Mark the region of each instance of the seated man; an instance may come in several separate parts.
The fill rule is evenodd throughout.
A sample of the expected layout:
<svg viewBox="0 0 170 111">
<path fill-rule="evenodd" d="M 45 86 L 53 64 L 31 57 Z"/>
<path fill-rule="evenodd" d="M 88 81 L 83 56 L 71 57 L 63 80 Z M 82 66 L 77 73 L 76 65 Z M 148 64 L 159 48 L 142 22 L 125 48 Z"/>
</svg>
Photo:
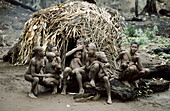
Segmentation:
<svg viewBox="0 0 170 111">
<path fill-rule="evenodd" d="M 68 76 L 71 76 L 76 75 L 76 78 L 78 82 L 79 86 L 79 94 L 83 94 L 84 92 L 83 86 L 82 83 L 82 78 L 84 77 L 85 73 L 84 67 L 83 65 L 85 58 L 86 55 L 84 49 L 84 39 L 78 39 L 77 41 L 76 48 L 75 48 L 70 51 L 66 53 L 66 57 L 68 57 L 74 55 L 74 58 L 71 60 L 70 67 L 66 67 L 63 72 L 63 88 L 61 94 L 66 94 L 66 90 L 67 86 L 66 84 Z"/>
<path fill-rule="evenodd" d="M 35 57 L 33 57 L 30 61 L 29 66 L 27 70 L 25 76 L 24 74 L 25 80 L 26 80 L 32 83 L 32 85 L 30 93 L 27 95 L 30 96 L 32 98 L 37 98 L 38 92 L 38 84 L 44 85 L 43 82 L 43 77 L 47 77 L 51 75 L 44 75 L 43 73 L 43 69 L 42 71 L 44 64 L 44 49 L 40 46 L 36 46 L 34 49 Z"/>
<path fill-rule="evenodd" d="M 96 60 L 97 62 L 97 57 L 96 53 L 97 55 L 96 50 L 96 46 L 92 43 L 90 43 L 87 50 L 88 50 L 87 54 L 86 65 L 86 71 L 89 72 L 89 76 L 88 74 L 90 81 L 90 83 L 92 87 L 95 87 L 95 79 L 97 73 L 98 75 L 100 68 L 99 70 L 100 66 L 99 68 L 99 63 L 95 62 Z"/>
<path fill-rule="evenodd" d="M 97 78 L 101 81 L 103 81 L 107 92 L 108 97 L 107 102 L 109 104 L 113 103 L 112 102 L 111 97 L 111 92 L 109 79 L 111 78 L 114 79 L 114 75 L 110 70 L 109 68 L 110 64 L 109 65 L 108 60 L 104 52 L 98 52 L 96 53 L 97 57 L 97 61 L 94 61 L 92 64 L 98 63 L 100 67 L 99 70 L 100 68 L 98 75 L 99 76 L 94 78 Z"/>
<path fill-rule="evenodd" d="M 150 72 L 148 71 L 150 70 L 142 68 L 141 59 L 139 54 L 135 52 L 137 51 L 139 47 L 138 43 L 134 42 L 132 42 L 130 47 L 130 51 L 124 51 L 119 54 L 117 58 L 116 58 L 114 63 L 117 70 L 119 70 L 117 64 L 118 61 L 121 60 L 121 68 L 122 72 L 119 76 L 119 79 L 126 85 L 130 87 L 130 84 L 127 82 L 130 82 L 136 86 L 137 87 L 139 86 L 135 83 L 135 79 L 136 80 L 142 77 L 143 77 Z"/>
<path fill-rule="evenodd" d="M 56 63 L 56 59 L 55 61 L 56 56 L 55 53 L 51 52 L 48 52 L 46 55 L 47 59 L 46 57 L 45 64 L 45 66 L 44 73 L 49 76 L 51 77 L 48 77 L 44 78 L 43 82 L 44 82 L 46 86 L 49 86 L 53 88 L 53 90 L 52 94 L 56 94 L 57 92 L 57 85 L 59 84 L 59 80 L 60 78 L 59 74 L 61 74 L 61 72 L 59 68 L 57 67 L 61 67 L 57 65 L 62 63 Z"/>
</svg>

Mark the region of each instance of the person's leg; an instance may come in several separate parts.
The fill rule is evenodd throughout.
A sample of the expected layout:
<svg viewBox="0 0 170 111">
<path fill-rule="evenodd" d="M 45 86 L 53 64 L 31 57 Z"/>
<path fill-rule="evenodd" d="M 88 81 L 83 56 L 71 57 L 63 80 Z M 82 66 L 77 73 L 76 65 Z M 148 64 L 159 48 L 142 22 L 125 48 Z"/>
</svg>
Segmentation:
<svg viewBox="0 0 170 111">
<path fill-rule="evenodd" d="M 121 73 L 123 74 L 120 74 L 119 79 L 120 80 L 121 80 L 123 84 L 129 87 L 131 87 L 131 86 L 128 81 L 131 81 L 131 76 L 133 75 L 134 71 L 134 67 L 132 66 L 130 66 Z"/>
<path fill-rule="evenodd" d="M 38 94 L 38 88 L 39 78 L 37 77 L 32 77 L 31 75 L 27 75 L 27 73 L 24 77 L 26 78 L 24 79 L 32 83 L 32 85 L 30 93 L 27 95 L 30 96 L 32 98 L 38 98 L 36 97 Z"/>
<path fill-rule="evenodd" d="M 137 88 L 138 88 L 138 84 L 134 81 L 138 79 L 139 79 L 140 75 L 138 70 L 136 66 L 137 65 L 133 65 L 131 66 L 133 70 L 133 73 L 131 75 L 130 82 Z"/>
<path fill-rule="evenodd" d="M 91 79 L 90 83 L 94 88 L 95 86 L 95 79 L 96 75 L 99 71 L 99 65 L 100 64 L 96 63 L 95 64 L 91 66 L 89 74 L 91 76 L 90 81 Z"/>
<path fill-rule="evenodd" d="M 78 80 L 79 90 L 79 94 L 83 94 L 84 92 L 84 90 L 82 84 L 82 76 L 80 72 L 81 72 L 81 69 L 75 69 L 76 76 L 77 82 Z"/>
<path fill-rule="evenodd" d="M 107 90 L 108 100 L 107 98 L 107 103 L 110 104 L 112 103 L 111 96 L 111 91 L 110 84 L 109 80 L 107 76 L 104 76 L 103 78 L 106 90 Z"/>
<path fill-rule="evenodd" d="M 59 83 L 59 81 L 57 79 L 53 78 L 46 78 L 45 81 L 46 81 L 46 85 L 52 87 L 53 89 L 52 95 L 53 94 L 57 94 L 57 87 Z"/>
<path fill-rule="evenodd" d="M 145 78 L 149 76 L 150 72 L 151 71 L 147 68 L 143 68 L 142 71 L 139 72 L 139 78 Z"/>
<path fill-rule="evenodd" d="M 65 96 L 66 93 L 67 84 L 66 86 L 67 81 L 67 78 L 72 71 L 72 69 L 70 67 L 66 67 L 63 72 L 63 88 L 61 94 L 64 94 Z"/>
</svg>

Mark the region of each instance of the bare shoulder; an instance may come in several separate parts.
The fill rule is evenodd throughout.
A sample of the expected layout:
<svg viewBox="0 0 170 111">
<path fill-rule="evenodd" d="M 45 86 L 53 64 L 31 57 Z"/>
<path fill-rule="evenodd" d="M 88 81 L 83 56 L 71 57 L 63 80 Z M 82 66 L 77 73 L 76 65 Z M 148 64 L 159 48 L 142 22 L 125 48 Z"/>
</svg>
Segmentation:
<svg viewBox="0 0 170 111">
<path fill-rule="evenodd" d="M 135 57 L 139 57 L 142 56 L 138 53 L 134 54 L 137 56 Z"/>
<path fill-rule="evenodd" d="M 55 58 L 58 60 L 62 60 L 61 59 L 59 56 Z"/>
<path fill-rule="evenodd" d="M 123 55 L 127 54 L 127 51 L 123 51 L 119 53 L 119 55 Z"/>
<path fill-rule="evenodd" d="M 137 59 L 140 59 L 141 57 L 142 56 L 138 53 L 135 54 L 135 55 Z"/>
<path fill-rule="evenodd" d="M 30 61 L 31 64 L 35 64 L 36 61 L 34 56 Z"/>
</svg>

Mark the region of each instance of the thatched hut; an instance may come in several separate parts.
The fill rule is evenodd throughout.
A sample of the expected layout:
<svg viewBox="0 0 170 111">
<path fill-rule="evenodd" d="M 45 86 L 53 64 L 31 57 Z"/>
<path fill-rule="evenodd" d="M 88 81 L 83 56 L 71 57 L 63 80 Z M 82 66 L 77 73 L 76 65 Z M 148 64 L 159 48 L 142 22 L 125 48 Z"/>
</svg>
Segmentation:
<svg viewBox="0 0 170 111">
<path fill-rule="evenodd" d="M 58 4 L 57 6 L 52 7 L 35 12 L 30 19 L 26 22 L 24 27 L 23 32 L 17 44 L 15 44 L 13 48 L 4 56 L 4 61 L 9 61 L 14 64 L 24 64 L 28 63 L 32 56 L 34 46 L 41 45 L 45 50 L 48 45 L 53 45 L 57 46 L 62 59 L 65 60 L 65 53 L 75 47 L 75 43 L 78 38 L 90 38 L 92 42 L 96 44 L 98 51 L 104 51 L 107 55 L 110 62 L 112 62 L 114 57 L 116 56 L 120 47 L 121 39 L 121 27 L 118 20 L 117 13 L 111 15 L 104 7 L 99 7 L 93 4 L 86 2 L 75 1 L 77 2 L 66 2 L 62 4 Z"/>
</svg>

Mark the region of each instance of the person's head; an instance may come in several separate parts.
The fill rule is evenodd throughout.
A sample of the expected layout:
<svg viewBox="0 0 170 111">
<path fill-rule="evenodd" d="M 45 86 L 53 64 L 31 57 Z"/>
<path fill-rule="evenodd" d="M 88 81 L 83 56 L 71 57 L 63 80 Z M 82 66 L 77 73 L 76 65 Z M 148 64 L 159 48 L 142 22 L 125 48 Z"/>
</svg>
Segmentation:
<svg viewBox="0 0 170 111">
<path fill-rule="evenodd" d="M 106 63 L 108 62 L 108 60 L 105 53 L 103 52 L 97 52 L 96 56 L 97 54 L 97 60 L 101 62 Z"/>
<path fill-rule="evenodd" d="M 88 53 L 87 51 L 88 55 L 89 56 L 94 56 L 96 52 L 96 48 L 95 44 L 91 43 L 88 45 L 88 49 L 87 47 Z"/>
<path fill-rule="evenodd" d="M 74 54 L 74 58 L 81 58 L 82 54 L 82 52 L 80 51 L 76 51 Z"/>
<path fill-rule="evenodd" d="M 57 49 L 57 47 L 55 46 L 51 48 L 51 52 L 55 53 L 57 57 L 59 55 Z"/>
<path fill-rule="evenodd" d="M 48 45 L 47 50 L 47 52 L 52 52 L 52 48 L 56 46 L 50 45 Z"/>
<path fill-rule="evenodd" d="M 46 56 L 50 63 L 51 62 L 52 62 L 56 56 L 55 53 L 51 52 L 47 52 Z"/>
<path fill-rule="evenodd" d="M 84 45 L 84 43 L 85 39 L 83 38 L 81 38 L 77 40 L 76 45 L 77 46 Z"/>
<path fill-rule="evenodd" d="M 38 56 L 43 57 L 44 55 L 44 49 L 40 46 L 35 46 L 33 52 L 34 50 L 35 56 Z"/>
<path fill-rule="evenodd" d="M 135 53 L 138 49 L 139 48 L 139 44 L 136 42 L 132 42 L 130 48 L 131 53 Z"/>
</svg>

